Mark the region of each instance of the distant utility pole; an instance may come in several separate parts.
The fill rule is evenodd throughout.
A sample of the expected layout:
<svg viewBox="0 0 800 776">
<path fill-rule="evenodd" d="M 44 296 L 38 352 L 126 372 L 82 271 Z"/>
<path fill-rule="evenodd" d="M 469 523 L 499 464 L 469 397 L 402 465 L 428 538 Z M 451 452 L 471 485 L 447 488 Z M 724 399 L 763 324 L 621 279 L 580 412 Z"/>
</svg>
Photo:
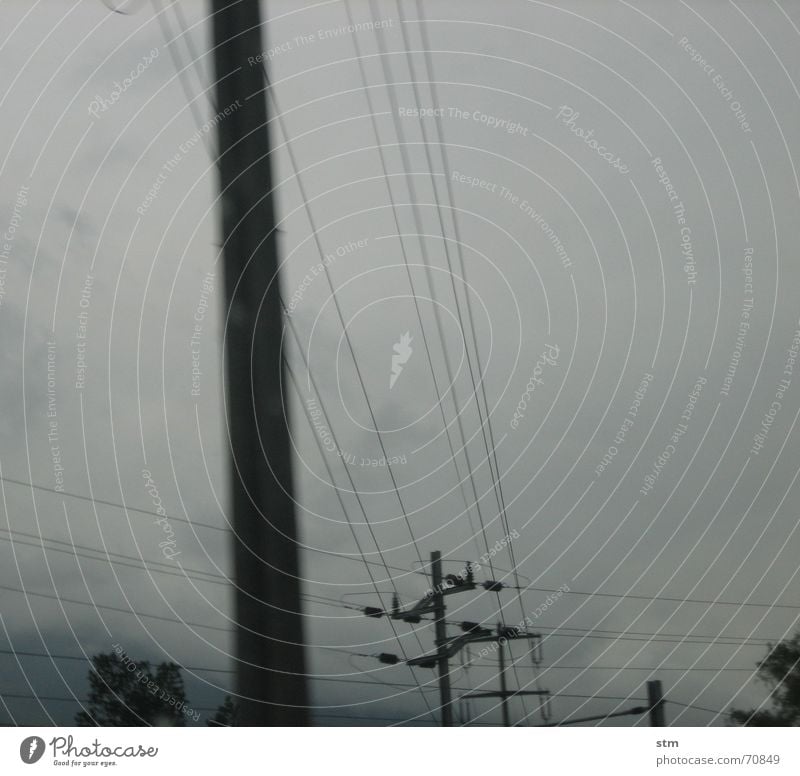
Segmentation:
<svg viewBox="0 0 800 776">
<path fill-rule="evenodd" d="M 247 59 L 263 56 L 259 0 L 212 0 L 217 107 L 225 116 L 217 116 L 222 223 L 225 263 L 225 355 L 227 371 L 228 431 L 232 457 L 233 520 L 236 591 L 236 640 L 239 724 L 255 726 L 308 724 L 304 653 L 287 410 L 282 401 L 283 372 L 280 349 L 282 330 L 275 221 L 272 203 L 264 76 L 260 67 L 251 67 Z"/>
<path fill-rule="evenodd" d="M 449 671 L 449 661 L 446 651 L 446 640 L 445 609 L 442 580 L 443 582 L 441 554 L 440 550 L 431 553 L 431 560 L 434 604 L 434 610 L 437 652 L 442 726 L 452 726 L 452 701 Z"/>
<path fill-rule="evenodd" d="M 509 704 L 509 698 L 523 696 L 541 696 L 546 698 L 550 695 L 548 690 L 524 690 L 509 691 L 507 687 L 505 657 L 504 651 L 508 640 L 513 639 L 540 639 L 540 634 L 522 631 L 514 627 L 506 627 L 501 623 L 497 623 L 497 636 L 475 638 L 474 641 L 496 641 L 498 646 L 500 685 L 500 691 L 470 692 L 461 697 L 470 699 L 485 698 L 500 698 L 504 727 L 511 727 Z"/>
<path fill-rule="evenodd" d="M 464 633 L 453 637 L 447 637 L 445 616 L 446 610 L 444 600 L 447 595 L 474 590 L 478 587 L 474 580 L 472 566 L 468 565 L 466 575 L 443 575 L 441 553 L 435 550 L 431 555 L 432 587 L 421 600 L 407 610 L 400 610 L 396 595 L 391 613 L 376 607 L 364 607 L 364 614 L 369 617 L 379 618 L 385 615 L 414 624 L 419 623 L 425 614 L 433 614 L 436 632 L 436 652 L 432 655 L 425 655 L 407 660 L 407 665 L 429 668 L 438 667 L 442 726 L 452 726 L 452 702 L 449 669 L 449 659 L 471 643 L 488 642 L 497 644 L 500 650 L 500 691 L 474 692 L 464 694 L 461 698 L 501 698 L 504 724 L 510 726 L 508 698 L 518 696 L 549 696 L 549 690 L 524 691 L 507 689 L 503 649 L 506 642 L 515 639 L 541 640 L 540 633 L 531 633 L 514 626 L 507 627 L 498 622 L 496 633 L 475 622 L 461 622 L 461 628 Z M 506 586 L 501 581 L 487 580 L 480 585 L 484 590 L 498 592 Z M 375 656 L 382 662 L 393 665 L 401 661 L 395 654 L 381 653 Z"/>
<path fill-rule="evenodd" d="M 648 698 L 650 718 L 650 726 L 665 726 L 664 702 L 663 695 L 662 684 L 660 680 L 647 681 Z"/>
<path fill-rule="evenodd" d="M 624 716 L 649 714 L 651 726 L 665 726 L 663 707 L 664 702 L 662 690 L 662 685 L 660 680 L 647 681 L 648 701 L 648 706 L 637 706 L 629 709 L 608 714 L 590 716 L 578 718 L 572 718 L 559 722 L 542 725 L 539 727 L 550 727 L 563 726 L 598 721 L 603 721 Z"/>
<path fill-rule="evenodd" d="M 508 694 L 506 678 L 505 653 L 504 645 L 501 641 L 499 644 L 499 667 L 501 690 L 501 699 L 503 722 L 504 726 L 509 728 L 510 724 L 510 715 L 508 705 Z M 498 623 L 497 628 L 499 634 L 502 624 Z"/>
</svg>

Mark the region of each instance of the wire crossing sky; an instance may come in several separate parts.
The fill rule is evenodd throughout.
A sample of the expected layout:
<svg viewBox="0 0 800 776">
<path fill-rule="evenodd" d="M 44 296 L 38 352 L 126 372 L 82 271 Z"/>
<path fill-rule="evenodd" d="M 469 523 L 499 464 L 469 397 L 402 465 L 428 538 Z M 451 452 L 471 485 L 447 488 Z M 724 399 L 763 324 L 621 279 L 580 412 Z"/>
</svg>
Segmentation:
<svg viewBox="0 0 800 776">
<path fill-rule="evenodd" d="M 797 298 L 800 2 L 505 2 L 393 0 L 332 0 L 263 2 L 263 49 L 247 61 L 263 75 L 268 124 L 279 252 L 285 379 L 282 407 L 290 422 L 312 717 L 321 724 L 435 724 L 441 718 L 434 671 L 405 663 L 434 649 L 434 624 L 363 616 L 364 607 L 412 606 L 431 590 L 429 554 L 441 550 L 446 575 L 475 569 L 476 591 L 447 598 L 447 632 L 457 635 L 463 622 L 523 627 L 541 634 L 541 656 L 524 641 L 508 642 L 511 688 L 550 691 L 549 718 L 536 695 L 511 699 L 512 722 L 527 725 L 614 714 L 641 703 L 649 679 L 662 679 L 670 724 L 723 725 L 730 708 L 756 708 L 767 699 L 753 672 L 769 646 L 799 630 L 797 510 L 800 320 Z M 0 96 L 7 119 L 0 127 L 0 316 L 5 406 L 0 428 L 0 723 L 68 724 L 86 703 L 89 658 L 118 644 L 135 659 L 181 664 L 192 708 L 213 712 L 233 689 L 235 609 L 223 343 L 238 311 L 225 305 L 216 132 L 242 105 L 217 105 L 209 6 L 201 0 L 0 2 Z M 454 711 L 463 724 L 501 724 L 499 700 L 457 700 L 464 693 L 498 690 L 498 655 L 475 648 L 453 659 Z M 592 724 L 647 724 L 619 715 Z"/>
</svg>

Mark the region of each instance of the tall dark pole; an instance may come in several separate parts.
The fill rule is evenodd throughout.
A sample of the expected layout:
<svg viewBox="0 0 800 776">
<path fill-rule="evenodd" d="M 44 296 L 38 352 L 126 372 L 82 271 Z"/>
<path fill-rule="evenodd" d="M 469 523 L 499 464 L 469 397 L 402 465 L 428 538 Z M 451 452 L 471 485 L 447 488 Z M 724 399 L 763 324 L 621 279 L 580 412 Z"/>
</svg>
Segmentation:
<svg viewBox="0 0 800 776">
<path fill-rule="evenodd" d="M 233 531 L 236 589 L 236 646 L 240 725 L 306 725 L 307 706 L 295 519 L 292 490 L 287 408 L 281 403 L 283 376 L 280 348 L 282 330 L 274 214 L 270 196 L 271 180 L 263 72 L 247 59 L 263 56 L 259 0 L 212 0 L 217 91 L 219 163 L 225 264 L 225 352 L 227 371 L 228 431 L 232 457 Z"/>
<path fill-rule="evenodd" d="M 505 637 L 500 637 L 498 641 L 499 651 L 499 666 L 501 690 L 501 701 L 503 724 L 506 727 L 511 727 L 508 703 L 508 693 L 506 680 L 505 661 L 504 648 L 505 650 Z M 498 635 L 501 631 L 502 627 L 502 623 L 498 623 Z"/>
<path fill-rule="evenodd" d="M 648 699 L 650 711 L 650 726 L 665 726 L 665 718 L 663 704 L 663 694 L 661 680 L 653 680 L 647 682 Z"/>
<path fill-rule="evenodd" d="M 441 714 L 441 726 L 452 726 L 452 703 L 449 670 L 449 660 L 446 649 L 446 638 L 445 609 L 442 582 L 442 570 L 441 555 L 440 551 L 433 551 L 431 557 L 436 643 L 437 648 Z"/>
</svg>

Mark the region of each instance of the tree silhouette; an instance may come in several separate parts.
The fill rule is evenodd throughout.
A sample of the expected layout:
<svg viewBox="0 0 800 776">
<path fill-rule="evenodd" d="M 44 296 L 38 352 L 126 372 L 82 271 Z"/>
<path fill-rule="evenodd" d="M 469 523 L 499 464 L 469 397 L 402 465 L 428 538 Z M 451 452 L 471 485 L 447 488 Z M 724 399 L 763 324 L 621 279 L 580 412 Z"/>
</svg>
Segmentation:
<svg viewBox="0 0 800 776">
<path fill-rule="evenodd" d="M 770 688 L 771 709 L 760 710 L 743 710 L 735 709 L 731 711 L 730 718 L 733 724 L 751 726 L 800 726 L 800 632 L 788 640 L 781 642 L 774 646 L 769 645 L 767 656 L 758 662 L 757 677 Z"/>
<path fill-rule="evenodd" d="M 107 654 L 101 653 L 92 658 L 93 666 L 89 673 L 90 690 L 87 708 L 76 714 L 76 726 L 185 726 L 184 709 L 186 705 L 184 685 L 179 665 L 169 662 L 160 663 L 152 670 L 148 661 L 135 661 L 120 650 Z"/>
<path fill-rule="evenodd" d="M 206 721 L 207 726 L 236 726 L 238 717 L 238 707 L 236 703 L 230 696 L 226 696 L 223 704 L 219 706 L 214 717 Z"/>
</svg>

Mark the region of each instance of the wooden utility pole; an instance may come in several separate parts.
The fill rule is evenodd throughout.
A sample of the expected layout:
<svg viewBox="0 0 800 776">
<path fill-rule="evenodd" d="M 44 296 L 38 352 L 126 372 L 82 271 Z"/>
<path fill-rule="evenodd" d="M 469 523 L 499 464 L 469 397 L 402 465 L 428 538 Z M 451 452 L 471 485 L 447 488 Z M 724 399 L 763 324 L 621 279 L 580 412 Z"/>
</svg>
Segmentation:
<svg viewBox="0 0 800 776">
<path fill-rule="evenodd" d="M 500 665 L 501 691 L 473 692 L 462 695 L 461 699 L 498 697 L 502 698 L 503 718 L 506 726 L 510 726 L 507 700 L 511 696 L 549 696 L 548 690 L 523 691 L 509 691 L 506 686 L 505 665 L 502 649 L 505 642 L 511 639 L 541 639 L 540 634 L 527 632 L 517 627 L 506 627 L 500 622 L 497 626 L 497 634 L 475 622 L 461 622 L 462 635 L 447 637 L 445 616 L 446 610 L 444 599 L 449 595 L 476 590 L 472 567 L 468 565 L 466 575 L 448 575 L 443 579 L 441 553 L 435 550 L 431 555 L 432 587 L 419 602 L 408 608 L 401 610 L 396 596 L 390 613 L 378 607 L 366 607 L 362 610 L 366 616 L 376 618 L 388 615 L 393 619 L 415 624 L 420 622 L 423 615 L 433 613 L 436 633 L 436 652 L 405 660 L 407 665 L 429 668 L 438 667 L 442 726 L 452 726 L 452 700 L 449 670 L 449 659 L 471 643 L 487 642 L 496 643 L 500 648 Z M 480 586 L 487 590 L 498 591 L 504 587 L 503 583 L 488 579 Z M 376 656 L 384 663 L 397 664 L 401 660 L 394 654 L 382 653 Z"/>
<path fill-rule="evenodd" d="M 217 99 L 222 225 L 225 266 L 225 354 L 227 373 L 228 435 L 232 458 L 233 530 L 236 590 L 236 641 L 239 725 L 303 725 L 308 724 L 304 650 L 287 410 L 282 401 L 283 370 L 280 351 L 282 328 L 275 221 L 272 203 L 264 76 L 260 67 L 247 62 L 263 56 L 259 0 L 212 0 Z"/>
<path fill-rule="evenodd" d="M 665 718 L 663 704 L 664 704 L 663 695 L 662 684 L 660 680 L 647 681 L 648 701 L 649 705 L 650 723 L 651 726 L 665 726 Z"/>
<path fill-rule="evenodd" d="M 505 657 L 504 651 L 506 647 L 502 639 L 498 641 L 499 653 L 499 667 L 501 691 L 501 700 L 503 724 L 506 728 L 511 726 L 508 702 L 508 694 L 506 678 Z M 503 626 L 501 622 L 496 626 L 499 634 Z"/>
<path fill-rule="evenodd" d="M 445 611 L 441 555 L 441 551 L 432 551 L 431 556 L 433 599 L 440 695 L 441 715 L 441 726 L 452 726 L 452 701 L 449 668 L 449 656 L 446 648 L 447 642 L 445 619 Z"/>
</svg>

